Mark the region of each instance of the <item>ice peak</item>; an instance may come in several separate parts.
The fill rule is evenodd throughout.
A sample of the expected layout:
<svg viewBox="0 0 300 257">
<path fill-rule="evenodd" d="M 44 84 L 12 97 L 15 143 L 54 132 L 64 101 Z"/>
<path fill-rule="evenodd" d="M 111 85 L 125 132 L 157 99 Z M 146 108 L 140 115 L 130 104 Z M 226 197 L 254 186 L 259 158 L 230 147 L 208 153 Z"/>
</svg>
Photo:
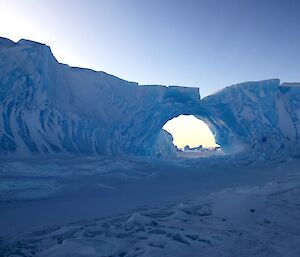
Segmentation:
<svg viewBox="0 0 300 257">
<path fill-rule="evenodd" d="M 16 43 L 20 45 L 36 46 L 45 46 L 49 48 L 50 47 L 46 45 L 46 44 L 30 40 L 25 39 L 21 39 Z"/>
<path fill-rule="evenodd" d="M 8 38 L 0 37 L 0 48 L 7 48 L 12 47 L 16 45 L 16 43 L 9 39 Z"/>
</svg>

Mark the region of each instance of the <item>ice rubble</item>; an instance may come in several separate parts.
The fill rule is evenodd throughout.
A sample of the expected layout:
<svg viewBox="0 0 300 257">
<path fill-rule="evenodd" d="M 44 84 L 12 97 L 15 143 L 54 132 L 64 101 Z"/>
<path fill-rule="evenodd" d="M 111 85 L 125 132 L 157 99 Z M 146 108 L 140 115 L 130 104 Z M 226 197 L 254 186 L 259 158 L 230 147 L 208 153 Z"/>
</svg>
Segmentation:
<svg viewBox="0 0 300 257">
<path fill-rule="evenodd" d="M 298 150 L 300 107 L 300 88 L 296 83 L 280 85 L 279 79 L 245 83 L 228 87 L 217 93 L 200 100 L 199 90 L 195 88 L 153 85 L 141 86 L 136 83 L 123 80 L 103 72 L 96 72 L 92 70 L 72 67 L 57 62 L 48 46 L 27 40 L 21 40 L 16 43 L 0 38 L 0 154 L 22 155 L 48 153 L 91 154 L 124 154 L 156 156 L 175 154 L 171 135 L 161 128 L 169 120 L 182 114 L 192 114 L 206 122 L 215 135 L 216 141 L 226 151 L 254 148 L 258 147 L 266 152 L 272 151 L 279 152 Z"/>
</svg>

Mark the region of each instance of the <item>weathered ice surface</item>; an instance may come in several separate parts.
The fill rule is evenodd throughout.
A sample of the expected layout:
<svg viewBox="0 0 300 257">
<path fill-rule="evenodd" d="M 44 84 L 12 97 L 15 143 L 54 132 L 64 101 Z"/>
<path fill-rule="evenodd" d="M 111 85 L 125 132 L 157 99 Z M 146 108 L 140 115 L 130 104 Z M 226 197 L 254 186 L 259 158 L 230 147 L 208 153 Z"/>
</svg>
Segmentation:
<svg viewBox="0 0 300 257">
<path fill-rule="evenodd" d="M 126 154 L 150 156 L 167 156 L 175 153 L 171 135 L 161 128 L 169 120 L 182 114 L 193 114 L 207 123 L 215 135 L 216 141 L 226 151 L 258 148 L 265 152 L 290 152 L 298 150 L 299 125 L 300 91 L 299 83 L 280 84 L 279 80 L 273 80 L 245 83 L 228 87 L 217 93 L 200 100 L 199 90 L 195 88 L 156 86 L 152 85 L 141 86 L 136 83 L 123 80 L 103 72 L 96 72 L 91 70 L 71 67 L 57 62 L 48 46 L 27 40 L 21 40 L 17 43 L 1 38 L 0 47 L 0 154 L 21 156 L 22 155 L 63 153 L 74 154 Z"/>
<path fill-rule="evenodd" d="M 294 83 L 284 83 L 280 85 L 280 81 L 277 79 L 257 82 L 249 82 L 231 86 L 226 88 L 215 94 L 202 99 L 201 104 L 206 106 L 208 121 L 214 131 L 217 142 L 228 150 L 240 149 L 259 148 L 263 153 L 280 152 L 293 153 L 299 148 L 300 116 L 300 84 Z"/>
<path fill-rule="evenodd" d="M 198 89 L 194 88 L 155 86 L 140 86 L 136 83 L 129 82 L 107 74 L 86 69 L 74 68 L 58 63 L 52 54 L 50 48 L 45 45 L 21 39 L 17 44 L 2 38 L 0 45 L 0 154 L 7 154 L 13 153 L 18 155 L 43 153 L 100 154 L 119 154 L 152 155 L 171 154 L 174 150 L 170 134 L 160 129 L 168 120 L 183 113 L 190 113 L 194 107 L 198 105 L 200 98 Z"/>
</svg>

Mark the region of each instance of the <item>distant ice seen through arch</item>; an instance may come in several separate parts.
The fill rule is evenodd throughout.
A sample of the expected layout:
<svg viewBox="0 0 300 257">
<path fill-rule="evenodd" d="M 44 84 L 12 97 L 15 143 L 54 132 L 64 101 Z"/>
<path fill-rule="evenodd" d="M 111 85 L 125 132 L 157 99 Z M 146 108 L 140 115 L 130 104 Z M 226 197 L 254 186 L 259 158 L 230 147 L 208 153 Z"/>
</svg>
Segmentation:
<svg viewBox="0 0 300 257">
<path fill-rule="evenodd" d="M 214 136 L 209 128 L 206 123 L 192 115 L 181 115 L 168 121 L 163 127 L 163 129 L 169 132 L 173 137 L 173 141 L 174 145 L 181 149 L 187 145 L 190 147 L 197 147 L 201 145 L 206 148 L 217 147 Z"/>
</svg>

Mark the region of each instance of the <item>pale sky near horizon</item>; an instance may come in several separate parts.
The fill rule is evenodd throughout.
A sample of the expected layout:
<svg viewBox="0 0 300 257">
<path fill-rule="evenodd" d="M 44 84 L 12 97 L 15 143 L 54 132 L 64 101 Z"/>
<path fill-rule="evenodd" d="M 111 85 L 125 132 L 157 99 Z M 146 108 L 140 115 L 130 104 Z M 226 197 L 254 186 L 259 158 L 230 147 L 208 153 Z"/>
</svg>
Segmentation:
<svg viewBox="0 0 300 257">
<path fill-rule="evenodd" d="M 174 118 L 166 123 L 163 128 L 167 131 L 172 134 L 173 138 L 173 142 L 177 147 L 182 148 L 187 145 L 191 147 L 196 147 L 200 145 L 204 147 L 213 147 L 218 146 L 215 141 L 214 137 L 208 126 L 202 121 L 196 118 L 192 115 L 181 115 L 181 116 Z M 201 133 L 198 132 L 201 131 Z"/>
<path fill-rule="evenodd" d="M 104 71 L 130 81 L 135 81 L 141 84 L 160 84 L 199 87 L 202 96 L 210 94 L 228 85 L 248 81 L 276 78 L 289 82 L 300 81 L 300 16 L 300 1 L 296 0 L 156 0 L 51 0 L 46 1 L 34 0 L 0 0 L 0 36 L 9 38 L 15 41 L 24 38 L 45 43 L 50 46 L 58 61 L 74 66 L 84 67 Z"/>
</svg>

